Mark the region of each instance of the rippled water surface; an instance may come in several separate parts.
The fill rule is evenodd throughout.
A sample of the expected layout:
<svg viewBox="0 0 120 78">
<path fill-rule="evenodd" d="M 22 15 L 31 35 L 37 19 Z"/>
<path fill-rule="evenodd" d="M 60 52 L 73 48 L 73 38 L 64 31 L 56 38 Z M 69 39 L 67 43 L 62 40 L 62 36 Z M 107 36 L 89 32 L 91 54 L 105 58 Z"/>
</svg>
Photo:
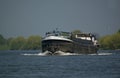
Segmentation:
<svg viewBox="0 0 120 78">
<path fill-rule="evenodd" d="M 41 51 L 0 51 L 0 78 L 120 78 L 120 52 L 119 50 L 113 51 L 115 50 L 101 50 L 97 53 L 99 54 L 81 55 L 72 55 L 54 56 L 44 56 L 39 52 Z"/>
</svg>

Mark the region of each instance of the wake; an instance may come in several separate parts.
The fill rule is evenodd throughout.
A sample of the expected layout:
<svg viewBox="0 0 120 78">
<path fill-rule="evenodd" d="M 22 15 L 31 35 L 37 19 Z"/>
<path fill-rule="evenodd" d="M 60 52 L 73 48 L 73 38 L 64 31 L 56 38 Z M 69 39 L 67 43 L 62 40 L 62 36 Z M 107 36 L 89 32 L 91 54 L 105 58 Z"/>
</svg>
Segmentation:
<svg viewBox="0 0 120 78">
<path fill-rule="evenodd" d="M 85 55 L 98 56 L 103 56 L 112 55 L 114 53 L 103 53 L 89 54 L 82 54 L 74 53 L 70 53 L 59 51 L 55 51 L 57 52 L 53 53 L 49 51 L 46 51 L 42 53 L 30 54 L 26 53 L 21 55 L 28 56 L 56 56 L 54 55 L 63 56 L 67 56 L 80 55 Z"/>
<path fill-rule="evenodd" d="M 55 51 L 57 52 L 53 53 L 49 51 L 46 51 L 42 53 L 32 54 L 30 54 L 26 53 L 21 55 L 30 56 L 50 56 L 54 55 L 65 56 L 75 55 L 79 55 L 81 54 L 74 53 L 70 53 L 59 51 Z"/>
</svg>

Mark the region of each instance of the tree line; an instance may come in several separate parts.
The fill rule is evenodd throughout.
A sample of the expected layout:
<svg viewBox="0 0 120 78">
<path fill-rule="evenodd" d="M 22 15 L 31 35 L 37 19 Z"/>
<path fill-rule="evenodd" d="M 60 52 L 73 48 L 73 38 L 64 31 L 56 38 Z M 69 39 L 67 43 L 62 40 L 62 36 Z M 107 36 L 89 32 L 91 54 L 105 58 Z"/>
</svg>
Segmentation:
<svg viewBox="0 0 120 78">
<path fill-rule="evenodd" d="M 19 36 L 15 38 L 11 38 L 5 39 L 1 34 L 0 36 L 0 50 L 37 50 L 41 49 L 41 43 L 42 37 L 40 36 L 31 36 L 27 38 L 22 37 L 24 36 Z"/>
<path fill-rule="evenodd" d="M 34 36 L 34 35 L 27 37 L 29 38 L 24 38 L 23 36 L 19 36 L 15 38 L 9 38 L 7 39 L 2 36 L 1 34 L 0 37 L 0 50 L 37 50 L 41 49 L 41 43 L 42 37 L 40 36 Z M 98 42 L 99 42 L 101 50 L 102 49 L 120 49 L 120 28 L 117 32 L 111 35 L 107 35 L 99 38 Z M 72 33 L 74 34 L 82 32 L 79 30 L 74 30 Z"/>
<path fill-rule="evenodd" d="M 110 49 L 115 50 L 116 49 L 120 49 L 120 28 L 117 32 L 111 35 L 107 35 L 100 38 L 99 37 L 99 42 L 101 46 L 99 46 L 103 49 Z"/>
</svg>

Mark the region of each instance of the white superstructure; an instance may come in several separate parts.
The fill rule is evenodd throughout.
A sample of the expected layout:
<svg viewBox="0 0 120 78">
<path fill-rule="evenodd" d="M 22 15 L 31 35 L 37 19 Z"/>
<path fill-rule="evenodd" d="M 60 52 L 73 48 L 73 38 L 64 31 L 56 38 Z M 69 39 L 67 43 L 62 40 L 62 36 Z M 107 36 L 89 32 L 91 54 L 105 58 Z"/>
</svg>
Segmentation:
<svg viewBox="0 0 120 78">
<path fill-rule="evenodd" d="M 76 34 L 75 37 L 83 40 L 87 40 L 92 41 L 94 45 L 98 45 L 98 41 L 96 39 L 94 35 L 90 34 Z"/>
<path fill-rule="evenodd" d="M 68 41 L 72 42 L 72 40 L 65 38 L 62 36 L 47 36 L 49 37 L 45 37 L 43 40 L 43 41 L 46 40 L 61 40 Z"/>
</svg>

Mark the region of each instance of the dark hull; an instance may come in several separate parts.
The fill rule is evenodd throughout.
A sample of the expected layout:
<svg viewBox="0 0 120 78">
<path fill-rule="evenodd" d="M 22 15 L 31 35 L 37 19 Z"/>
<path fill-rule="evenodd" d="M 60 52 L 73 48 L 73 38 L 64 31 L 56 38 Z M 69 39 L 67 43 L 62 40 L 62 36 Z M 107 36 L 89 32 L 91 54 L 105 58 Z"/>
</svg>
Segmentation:
<svg viewBox="0 0 120 78">
<path fill-rule="evenodd" d="M 47 41 L 42 41 L 42 52 L 49 51 L 53 53 L 55 53 L 57 51 L 69 52 L 73 52 L 72 46 L 73 48 L 73 43 L 68 41 L 56 40 L 45 40 Z"/>
<path fill-rule="evenodd" d="M 59 40 L 48 40 L 42 41 L 42 52 L 49 51 L 54 54 L 56 51 L 60 51 L 68 53 L 72 53 L 85 54 L 90 54 L 97 53 L 97 47 L 96 47 L 91 43 L 93 42 L 88 41 L 90 42 L 82 40 L 73 39 L 73 42 L 69 41 Z"/>
<path fill-rule="evenodd" d="M 98 48 L 96 47 L 98 46 L 94 46 L 92 41 L 85 40 L 79 39 L 75 39 L 77 38 L 73 39 L 74 43 L 73 41 L 73 47 L 74 45 L 73 51 L 74 53 L 85 54 L 90 54 L 97 53 Z"/>
</svg>

